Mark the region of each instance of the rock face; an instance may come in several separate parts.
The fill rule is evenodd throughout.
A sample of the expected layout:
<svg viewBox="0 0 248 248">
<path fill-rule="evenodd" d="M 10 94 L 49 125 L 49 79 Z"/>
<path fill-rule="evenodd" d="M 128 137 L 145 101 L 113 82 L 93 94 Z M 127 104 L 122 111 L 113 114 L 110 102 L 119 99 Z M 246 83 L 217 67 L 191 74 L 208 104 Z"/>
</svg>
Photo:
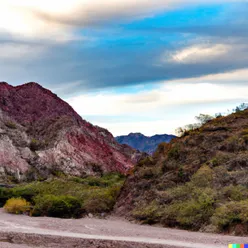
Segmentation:
<svg viewBox="0 0 248 248">
<path fill-rule="evenodd" d="M 61 173 L 80 176 L 86 174 L 93 174 L 105 172 L 118 172 L 125 173 L 130 170 L 140 157 L 140 153 L 125 145 L 121 145 L 117 143 L 111 133 L 104 129 L 93 125 L 84 120 L 65 102 L 50 91 L 35 83 L 28 83 L 20 86 L 14 87 L 6 83 L 0 83 L 0 177 L 6 181 L 8 177 L 17 180 L 23 180 L 29 177 L 32 179 L 39 177 L 45 177 L 52 173 Z"/>
<path fill-rule="evenodd" d="M 173 138 L 176 138 L 176 136 L 172 135 L 166 135 L 168 134 L 160 135 L 156 135 L 149 137 L 146 136 L 140 133 L 130 133 L 129 135 L 125 136 L 120 136 L 116 137 L 117 142 L 118 142 L 121 144 L 126 144 L 136 149 L 149 154 L 153 154 L 159 144 L 165 142 L 165 143 L 169 143 Z"/>
</svg>

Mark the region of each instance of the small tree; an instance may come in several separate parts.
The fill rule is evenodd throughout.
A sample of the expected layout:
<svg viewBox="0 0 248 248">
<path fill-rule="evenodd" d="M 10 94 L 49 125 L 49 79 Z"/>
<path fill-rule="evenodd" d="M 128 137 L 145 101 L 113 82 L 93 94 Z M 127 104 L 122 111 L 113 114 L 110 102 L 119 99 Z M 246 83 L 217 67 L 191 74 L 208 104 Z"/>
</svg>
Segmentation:
<svg viewBox="0 0 248 248">
<path fill-rule="evenodd" d="M 237 113 L 245 110 L 248 108 L 248 104 L 247 103 L 243 103 L 241 104 L 234 109 L 233 108 L 233 112 Z"/>
<path fill-rule="evenodd" d="M 200 125 L 203 125 L 213 119 L 214 117 L 210 115 L 204 114 L 200 114 L 200 115 L 195 117 L 196 120 L 202 124 Z"/>
</svg>

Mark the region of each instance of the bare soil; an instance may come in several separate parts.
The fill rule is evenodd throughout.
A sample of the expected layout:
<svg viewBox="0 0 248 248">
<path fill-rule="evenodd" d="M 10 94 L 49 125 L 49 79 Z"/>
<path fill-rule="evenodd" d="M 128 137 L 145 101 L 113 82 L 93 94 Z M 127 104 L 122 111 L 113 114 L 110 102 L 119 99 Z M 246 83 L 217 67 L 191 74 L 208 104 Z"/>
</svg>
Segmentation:
<svg viewBox="0 0 248 248">
<path fill-rule="evenodd" d="M 100 248 L 109 247 L 128 248 L 151 247 L 158 248 L 162 247 L 173 248 L 226 248 L 229 243 L 248 243 L 248 238 L 242 237 L 235 237 L 222 235 L 191 232 L 173 229 L 147 226 L 141 226 L 122 219 L 111 218 L 105 219 L 88 218 L 80 219 L 61 219 L 45 217 L 31 217 L 23 215 L 12 215 L 5 213 L 3 209 L 0 209 L 0 248 L 7 248 L 42 247 L 79 247 Z"/>
</svg>

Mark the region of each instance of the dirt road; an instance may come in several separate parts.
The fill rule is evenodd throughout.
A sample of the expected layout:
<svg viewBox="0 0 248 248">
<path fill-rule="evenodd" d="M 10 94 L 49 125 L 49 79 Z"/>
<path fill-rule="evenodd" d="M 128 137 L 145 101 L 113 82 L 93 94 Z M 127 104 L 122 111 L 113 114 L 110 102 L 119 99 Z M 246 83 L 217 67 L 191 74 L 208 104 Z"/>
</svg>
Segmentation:
<svg viewBox="0 0 248 248">
<path fill-rule="evenodd" d="M 36 218 L 22 215 L 17 216 L 8 214 L 0 208 L 0 248 L 7 248 L 42 247 L 88 247 L 92 248 L 113 247 L 133 248 L 144 247 L 191 248 L 227 248 L 229 243 L 248 243 L 248 238 L 199 233 L 190 232 L 179 230 L 147 226 L 142 226 L 122 220 L 112 218 L 107 220 L 90 218 L 78 219 L 60 219 L 44 217 L 40 217 Z"/>
</svg>

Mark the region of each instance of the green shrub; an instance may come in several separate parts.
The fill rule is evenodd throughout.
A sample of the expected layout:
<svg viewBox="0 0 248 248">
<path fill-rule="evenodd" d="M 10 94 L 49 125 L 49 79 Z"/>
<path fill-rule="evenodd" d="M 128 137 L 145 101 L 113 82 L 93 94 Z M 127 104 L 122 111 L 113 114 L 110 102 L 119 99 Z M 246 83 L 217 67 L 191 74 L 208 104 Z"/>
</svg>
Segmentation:
<svg viewBox="0 0 248 248">
<path fill-rule="evenodd" d="M 83 205 L 84 208 L 87 213 L 97 213 L 108 212 L 112 210 L 116 201 L 118 195 L 121 187 L 120 186 L 116 186 L 111 188 L 103 190 L 96 189 L 91 191 L 85 198 Z"/>
<path fill-rule="evenodd" d="M 214 173 L 212 169 L 208 166 L 207 165 L 203 165 L 192 177 L 191 182 L 197 187 L 208 187 L 212 185 Z"/>
<path fill-rule="evenodd" d="M 165 207 L 164 214 L 162 222 L 166 225 L 170 226 L 173 222 L 174 226 L 176 222 L 180 226 L 184 228 L 188 228 L 192 229 L 197 230 L 203 225 L 207 223 L 212 215 L 213 215 L 214 211 L 213 205 L 215 201 L 215 194 L 213 190 L 209 189 L 202 190 L 198 189 L 193 192 L 191 197 L 187 200 L 175 202 Z"/>
<path fill-rule="evenodd" d="M 180 155 L 180 149 L 178 145 L 176 145 L 172 147 L 168 152 L 168 158 L 171 159 L 175 159 L 175 160 L 179 159 Z"/>
<path fill-rule="evenodd" d="M 224 205 L 218 208 L 217 208 L 215 213 L 211 219 L 212 223 L 218 227 L 220 231 L 224 231 L 233 226 L 237 224 L 242 224 L 247 226 L 248 224 L 248 200 L 244 200 L 246 201 L 235 202 L 231 202 Z"/>
<path fill-rule="evenodd" d="M 154 201 L 149 204 L 138 206 L 132 211 L 132 216 L 140 221 L 142 221 L 143 224 L 153 224 L 159 222 L 162 215 L 162 213 L 161 206 L 155 201 Z"/>
<path fill-rule="evenodd" d="M 8 200 L 7 201 L 5 205 L 4 204 L 4 208 L 8 213 L 17 214 L 22 214 L 30 211 L 31 204 L 24 199 L 20 198 L 12 198 Z"/>
<path fill-rule="evenodd" d="M 12 195 L 10 194 L 10 190 L 5 188 L 0 188 L 0 207 L 3 207 L 8 199 L 10 199 Z"/>
<path fill-rule="evenodd" d="M 13 197 L 18 198 L 20 197 L 30 202 L 33 202 L 33 197 L 35 197 L 38 193 L 38 191 L 34 188 L 28 187 L 22 186 L 24 187 L 17 187 L 9 190 L 9 194 Z"/>
<path fill-rule="evenodd" d="M 55 217 L 66 218 L 75 217 L 79 217 L 81 213 L 81 205 L 80 201 L 76 198 L 71 196 L 66 196 L 44 195 L 39 195 L 34 199 L 35 203 L 34 209 L 32 214 L 38 216 L 36 215 Z"/>
<path fill-rule="evenodd" d="M 78 217 L 83 211 L 88 212 L 100 213 L 103 212 L 108 212 L 113 209 L 116 199 L 125 180 L 125 176 L 115 173 L 104 174 L 102 177 L 91 177 L 91 176 L 83 178 L 71 177 L 55 178 L 49 181 L 35 182 L 15 187 L 12 189 L 8 189 L 8 195 L 5 190 L 0 191 L 0 201 L 4 204 L 6 200 L 12 197 L 21 197 L 31 202 L 34 206 L 33 215 L 47 215 L 55 217 L 61 217 L 65 218 L 70 217 Z"/>
<path fill-rule="evenodd" d="M 236 186 L 230 185 L 231 186 L 224 187 L 221 192 L 225 199 L 229 199 L 233 201 L 239 201 L 244 200 L 248 198 L 248 191 L 247 187 L 240 185 Z"/>
</svg>

